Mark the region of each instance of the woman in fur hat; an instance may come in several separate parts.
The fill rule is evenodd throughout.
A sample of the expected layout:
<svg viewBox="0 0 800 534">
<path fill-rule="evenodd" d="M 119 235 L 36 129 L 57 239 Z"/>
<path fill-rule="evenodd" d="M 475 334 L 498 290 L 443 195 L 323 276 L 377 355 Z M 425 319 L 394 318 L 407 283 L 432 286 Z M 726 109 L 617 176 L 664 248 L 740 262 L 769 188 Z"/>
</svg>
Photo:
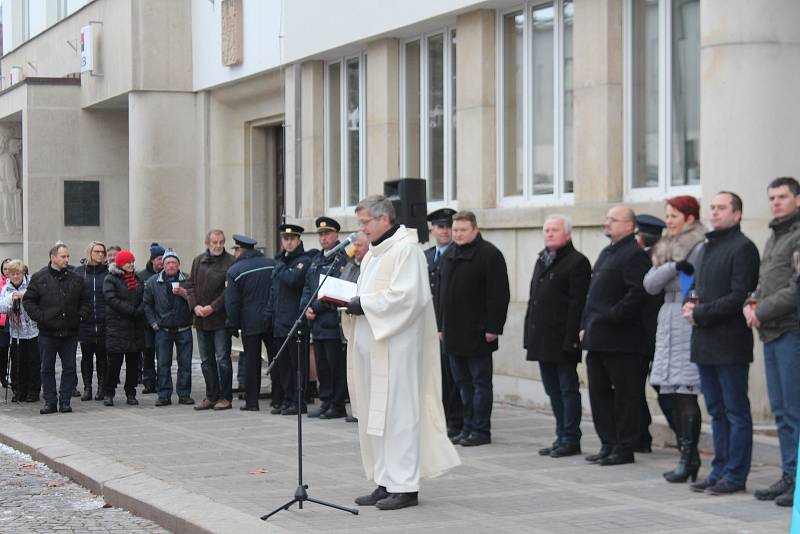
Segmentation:
<svg viewBox="0 0 800 534">
<path fill-rule="evenodd" d="M 674 469 L 663 474 L 668 482 L 686 482 L 690 477 L 695 481 L 700 465 L 700 460 L 697 449 L 701 422 L 701 414 L 697 400 L 700 389 L 699 372 L 696 365 L 690 361 L 690 347 L 692 327 L 683 317 L 681 311 L 687 286 L 698 265 L 706 231 L 699 221 L 700 209 L 698 201 L 692 196 L 677 196 L 666 200 L 666 235 L 655 245 L 652 257 L 653 266 L 643 279 L 646 292 L 656 295 L 664 291 L 664 303 L 659 311 L 655 352 L 651 375 L 651 383 L 658 387 L 660 395 L 671 396 L 672 414 L 681 454 L 679 463 Z"/>
</svg>

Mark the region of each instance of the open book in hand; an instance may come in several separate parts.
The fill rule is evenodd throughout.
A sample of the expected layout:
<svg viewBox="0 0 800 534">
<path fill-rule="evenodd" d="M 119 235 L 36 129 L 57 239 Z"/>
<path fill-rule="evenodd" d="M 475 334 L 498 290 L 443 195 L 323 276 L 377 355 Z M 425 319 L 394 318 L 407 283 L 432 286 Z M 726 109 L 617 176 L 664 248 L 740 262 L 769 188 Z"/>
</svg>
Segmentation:
<svg viewBox="0 0 800 534">
<path fill-rule="evenodd" d="M 329 277 L 322 283 L 317 297 L 322 301 L 335 303 L 337 305 L 344 305 L 357 295 L 357 286 L 355 283 L 333 277 Z M 319 281 L 322 282 L 322 277 Z"/>
</svg>

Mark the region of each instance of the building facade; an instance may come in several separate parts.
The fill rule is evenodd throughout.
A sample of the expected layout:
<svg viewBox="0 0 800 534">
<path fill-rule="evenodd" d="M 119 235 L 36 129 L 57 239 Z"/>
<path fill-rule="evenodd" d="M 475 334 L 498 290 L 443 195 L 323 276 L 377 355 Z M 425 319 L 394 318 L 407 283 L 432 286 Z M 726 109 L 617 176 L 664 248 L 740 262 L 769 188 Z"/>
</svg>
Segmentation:
<svg viewBox="0 0 800 534">
<path fill-rule="evenodd" d="M 521 329 L 533 265 L 542 245 L 541 226 L 547 215 L 562 212 L 573 218 L 575 246 L 593 260 L 606 243 L 601 226 L 609 206 L 622 202 L 638 211 L 662 215 L 664 197 L 692 193 L 706 204 L 716 191 L 729 188 L 745 198 L 744 231 L 762 246 L 770 217 L 764 189 L 771 177 L 800 174 L 793 148 L 800 136 L 800 106 L 794 98 L 800 75 L 800 4 L 791 0 L 447 0 L 394 3 L 359 0 L 99 0 L 78 2 L 4 0 L 0 136 L 21 139 L 18 186 L 12 191 L 21 202 L 21 231 L 0 236 L 4 255 L 22 255 L 34 266 L 46 262 L 46 251 L 56 239 L 81 245 L 95 238 L 132 247 L 140 256 L 155 239 L 189 255 L 201 250 L 205 231 L 212 227 L 252 234 L 271 252 L 277 245 L 276 226 L 285 218 L 312 229 L 313 218 L 324 213 L 342 220 L 344 232 L 356 229 L 353 207 L 361 197 L 383 191 L 383 181 L 406 176 L 426 179 L 430 209 L 445 206 L 475 211 L 485 237 L 498 245 L 508 261 L 512 295 L 509 322 L 494 361 L 496 396 L 520 404 L 546 404 L 536 365 L 524 360 Z M 763 421 L 769 412 L 759 353 L 751 377 L 754 415 Z M 25 10 L 47 25 L 21 27 Z"/>
</svg>

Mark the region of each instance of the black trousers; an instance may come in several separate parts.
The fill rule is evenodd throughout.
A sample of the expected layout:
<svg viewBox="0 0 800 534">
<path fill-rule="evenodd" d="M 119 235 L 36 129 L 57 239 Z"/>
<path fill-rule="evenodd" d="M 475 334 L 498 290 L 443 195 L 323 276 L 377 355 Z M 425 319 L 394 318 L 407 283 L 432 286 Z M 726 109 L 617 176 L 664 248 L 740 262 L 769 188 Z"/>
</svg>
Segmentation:
<svg viewBox="0 0 800 534">
<path fill-rule="evenodd" d="M 590 403 L 595 428 L 603 446 L 611 448 L 613 452 L 626 456 L 631 456 L 639 441 L 641 430 L 641 356 L 636 354 L 589 351 L 587 358 L 587 365 Z"/>
<path fill-rule="evenodd" d="M 125 360 L 126 370 L 124 389 L 127 396 L 135 396 L 138 379 L 139 364 L 141 353 L 135 352 L 127 353 L 109 353 L 107 356 L 108 363 L 104 382 L 103 383 L 103 390 L 105 395 L 113 397 L 115 393 L 115 389 L 119 382 L 120 372 L 123 360 Z"/>
<path fill-rule="evenodd" d="M 649 427 L 652 422 L 652 419 L 646 397 L 646 389 L 650 367 L 650 362 L 649 358 L 642 356 L 640 359 L 640 382 L 639 391 L 640 401 L 640 429 L 639 438 L 635 445 L 635 448 L 642 448 L 646 449 L 651 447 L 652 441 L 652 435 L 650 434 Z"/>
<path fill-rule="evenodd" d="M 305 404 L 305 398 L 298 401 L 297 394 L 298 351 L 301 355 L 300 362 L 303 382 L 307 381 L 308 353 L 308 341 L 306 337 L 301 337 L 301 343 L 297 343 L 296 337 L 292 337 L 289 341 L 285 350 L 285 354 L 280 355 L 280 358 L 276 366 L 279 370 L 281 384 L 284 395 L 282 404 L 285 406 Z M 277 351 L 287 338 L 284 337 L 277 337 L 273 339 Z"/>
<path fill-rule="evenodd" d="M 10 348 L 11 362 L 11 384 L 16 395 L 20 401 L 29 396 L 34 396 L 38 399 L 41 388 L 40 359 L 38 344 L 38 337 L 30 339 L 14 339 Z"/>
<path fill-rule="evenodd" d="M 336 411 L 344 411 L 347 396 L 346 355 L 341 339 L 314 340 L 314 344 L 316 356 L 318 380 L 320 385 L 319 396 L 323 405 L 327 404 Z"/>
<path fill-rule="evenodd" d="M 263 343 L 269 354 L 271 353 L 271 337 L 265 333 L 252 335 L 244 335 L 242 340 L 245 357 L 244 383 L 245 391 L 245 403 L 247 407 L 254 408 L 259 408 L 259 396 L 261 385 L 261 371 L 262 367 L 261 344 Z"/>
<path fill-rule="evenodd" d="M 10 369 L 9 365 L 10 361 L 9 345 L 0 347 L 0 380 L 5 388 L 10 378 Z M 9 334 L 5 334 L 6 336 Z"/>
<path fill-rule="evenodd" d="M 96 357 L 97 380 L 98 389 L 102 388 L 107 366 L 107 353 L 104 343 L 91 343 L 79 342 L 82 357 L 80 365 L 84 388 L 91 388 L 93 379 L 94 361 Z"/>
<path fill-rule="evenodd" d="M 446 422 L 448 431 L 462 431 L 464 420 L 464 409 L 459 388 L 455 382 L 450 363 L 450 355 L 441 352 L 442 394 L 442 399 Z"/>
</svg>

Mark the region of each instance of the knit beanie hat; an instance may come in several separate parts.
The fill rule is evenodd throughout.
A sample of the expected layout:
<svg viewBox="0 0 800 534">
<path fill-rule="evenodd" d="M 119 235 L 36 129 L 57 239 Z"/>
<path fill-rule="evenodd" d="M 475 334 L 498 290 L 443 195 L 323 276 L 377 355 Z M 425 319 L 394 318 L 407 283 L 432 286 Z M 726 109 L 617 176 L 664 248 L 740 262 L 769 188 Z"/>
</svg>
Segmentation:
<svg viewBox="0 0 800 534">
<path fill-rule="evenodd" d="M 114 261 L 117 266 L 121 268 L 123 266 L 127 264 L 135 261 L 135 258 L 131 251 L 127 250 L 122 250 L 117 253 Z"/>
<path fill-rule="evenodd" d="M 166 248 L 164 251 L 163 256 L 163 260 L 165 263 L 169 257 L 175 258 L 180 264 L 180 260 L 175 250 L 171 248 Z"/>
<path fill-rule="evenodd" d="M 152 261 L 155 257 L 163 256 L 165 252 L 165 248 L 161 246 L 158 243 L 154 242 L 150 246 L 150 260 Z"/>
</svg>

